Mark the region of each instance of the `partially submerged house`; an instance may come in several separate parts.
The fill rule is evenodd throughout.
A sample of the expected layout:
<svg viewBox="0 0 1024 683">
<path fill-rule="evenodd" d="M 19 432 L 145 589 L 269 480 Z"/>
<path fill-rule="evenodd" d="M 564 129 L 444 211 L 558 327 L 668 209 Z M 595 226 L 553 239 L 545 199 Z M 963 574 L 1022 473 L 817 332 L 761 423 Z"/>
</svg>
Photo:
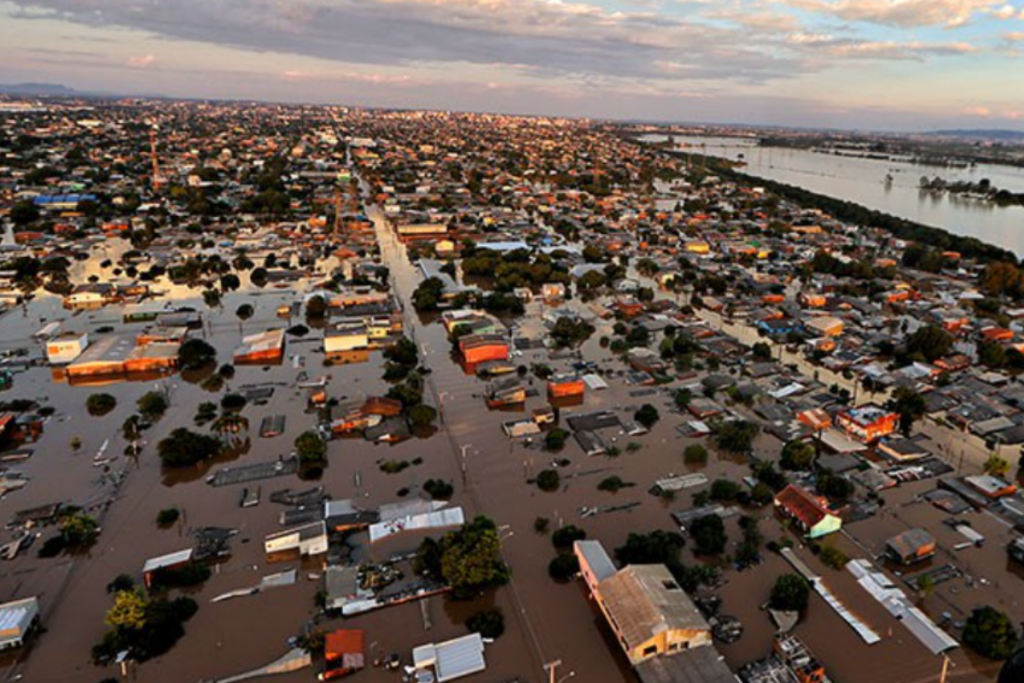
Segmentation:
<svg viewBox="0 0 1024 683">
<path fill-rule="evenodd" d="M 839 531 L 842 524 L 841 519 L 828 508 L 825 501 L 799 486 L 790 484 L 775 496 L 775 508 L 785 517 L 791 519 L 802 532 L 808 537 L 814 539 Z"/>
<path fill-rule="evenodd" d="M 38 622 L 39 606 L 37 597 L 31 597 L 0 604 L 0 651 L 22 646 L 30 633 Z"/>
</svg>

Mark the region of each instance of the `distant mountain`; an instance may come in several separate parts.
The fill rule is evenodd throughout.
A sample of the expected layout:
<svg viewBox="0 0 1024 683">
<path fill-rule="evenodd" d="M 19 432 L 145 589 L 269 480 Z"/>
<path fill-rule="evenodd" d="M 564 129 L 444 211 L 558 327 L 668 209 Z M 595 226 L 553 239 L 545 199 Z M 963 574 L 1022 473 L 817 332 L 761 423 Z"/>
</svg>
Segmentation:
<svg viewBox="0 0 1024 683">
<path fill-rule="evenodd" d="M 954 129 L 950 130 L 940 130 L 927 133 L 929 135 L 940 137 L 951 137 L 982 140 L 1024 141 L 1024 131 L 1019 130 L 999 129 Z"/>
<path fill-rule="evenodd" d="M 34 83 L 21 83 L 17 84 L 0 84 L 0 93 L 16 95 L 57 96 L 76 96 L 86 94 L 76 90 L 60 84 Z"/>
</svg>

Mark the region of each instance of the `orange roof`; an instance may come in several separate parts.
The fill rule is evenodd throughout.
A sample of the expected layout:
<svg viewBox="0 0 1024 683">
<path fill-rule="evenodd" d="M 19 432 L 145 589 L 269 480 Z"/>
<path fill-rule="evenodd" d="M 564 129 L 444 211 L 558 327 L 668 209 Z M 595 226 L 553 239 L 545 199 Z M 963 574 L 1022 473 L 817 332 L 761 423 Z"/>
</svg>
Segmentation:
<svg viewBox="0 0 1024 683">
<path fill-rule="evenodd" d="M 784 490 L 777 494 L 775 500 L 777 505 L 782 507 L 790 514 L 797 519 L 808 529 L 813 528 L 827 516 L 831 514 L 824 506 L 819 499 L 806 490 L 790 483 Z"/>
<path fill-rule="evenodd" d="M 364 652 L 364 644 L 365 638 L 363 630 L 353 629 L 342 629 L 327 634 L 325 640 L 325 656 L 329 659 L 336 659 L 348 655 L 356 654 L 361 656 Z"/>
</svg>

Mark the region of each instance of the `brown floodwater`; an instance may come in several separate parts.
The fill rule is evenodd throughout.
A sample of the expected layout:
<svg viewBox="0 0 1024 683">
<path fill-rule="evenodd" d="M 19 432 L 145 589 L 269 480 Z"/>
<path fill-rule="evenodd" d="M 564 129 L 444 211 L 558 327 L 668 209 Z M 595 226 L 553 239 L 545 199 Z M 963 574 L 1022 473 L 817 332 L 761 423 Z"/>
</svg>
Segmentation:
<svg viewBox="0 0 1024 683">
<path fill-rule="evenodd" d="M 397 651 L 408 662 L 411 647 L 464 634 L 468 615 L 494 604 L 506 614 L 507 633 L 487 648 L 488 671 L 466 680 L 488 683 L 543 681 L 542 662 L 561 659 L 560 676 L 571 671 L 588 683 L 618 683 L 633 679 L 620 650 L 578 582 L 558 585 L 546 575 L 555 552 L 547 535 L 534 532 L 534 519 L 577 525 L 612 550 L 631 533 L 675 528 L 669 512 L 690 506 L 690 491 L 670 502 L 647 493 L 656 478 L 692 471 L 681 460 L 685 446 L 703 440 L 678 436 L 669 390 L 638 397 L 619 373 L 625 365 L 597 341 L 612 332 L 610 321 L 593 320 L 598 330 L 582 349 L 583 358 L 615 372 L 606 391 L 588 392 L 580 405 L 564 407 L 560 416 L 607 408 L 629 417 L 643 403 L 655 404 L 663 418 L 646 436 L 616 436 L 619 457 L 586 457 L 573 440 L 558 455 L 543 451 L 533 442 L 509 442 L 500 428 L 510 413 L 486 408 L 482 397 L 485 384 L 453 361 L 443 325 L 411 313 L 410 296 L 420 277 L 377 212 L 373 212 L 384 259 L 406 311 L 407 332 L 416 342 L 428 369 L 428 399 L 442 408 L 439 432 L 388 446 L 344 438 L 329 443 L 329 465 L 318 482 L 336 499 L 351 498 L 368 508 L 416 494 L 430 477 L 452 481 L 468 516 L 485 513 L 500 527 L 505 555 L 513 570 L 512 584 L 471 603 L 435 597 L 344 620 L 321 621 L 314 604 L 320 560 L 268 564 L 261 544 L 265 535 L 278 530 L 281 507 L 269 501 L 271 491 L 310 487 L 296 476 L 261 481 L 262 503 L 253 509 L 239 507 L 240 486 L 210 487 L 204 477 L 227 464 L 270 462 L 290 452 L 294 436 L 315 425 L 315 415 L 306 411 L 306 391 L 295 386 L 299 373 L 328 377 L 328 396 L 341 400 L 383 394 L 388 388 L 379 351 L 352 363 L 325 365 L 318 333 L 288 340 L 284 362 L 274 366 L 241 366 L 222 392 L 206 392 L 194 375 L 102 383 L 119 405 L 99 419 L 85 413 L 85 400 L 98 387 L 68 385 L 42 365 L 19 373 L 3 398 L 33 398 L 54 408 L 32 458 L 15 466 L 32 480 L 0 501 L 0 518 L 9 519 L 16 511 L 59 500 L 82 505 L 101 517 L 103 531 L 96 546 L 82 556 L 39 559 L 34 548 L 0 567 L 0 598 L 40 595 L 46 632 L 5 670 L 30 682 L 97 681 L 116 672 L 90 665 L 89 648 L 102 637 L 107 583 L 121 572 L 138 577 L 145 559 L 191 546 L 194 528 L 209 525 L 237 528 L 231 559 L 217 564 L 212 579 L 190 593 L 201 606 L 182 639 L 167 655 L 132 669 L 131 680 L 156 683 L 209 680 L 258 667 L 279 657 L 307 624 L 366 629 L 371 659 Z M 832 590 L 884 636 L 882 643 L 869 647 L 817 597 L 797 630 L 839 683 L 923 683 L 937 680 L 941 664 L 858 587 L 848 573 L 824 569 L 805 549 L 797 552 L 824 576 Z M 191 426 L 198 404 L 251 386 L 273 386 L 267 405 L 249 405 L 241 412 L 250 425 L 241 448 L 195 468 L 164 472 L 155 454 L 155 443 L 177 426 Z M 208 310 L 197 290 L 161 282 L 167 300 L 203 311 L 206 322 L 201 332 L 226 363 L 243 335 L 302 321 L 276 318 L 277 307 L 297 300 L 308 285 L 226 293 L 220 309 Z M 975 526 L 991 539 L 983 548 L 957 552 L 955 560 L 986 583 L 940 585 L 924 604 L 931 614 L 953 609 L 957 620 L 977 602 L 991 602 L 1021 617 L 1019 576 L 1008 572 L 1002 544 L 1009 531 L 979 514 Z M 747 628 L 741 640 L 720 650 L 734 667 L 769 653 L 774 630 L 762 606 L 777 575 L 791 570 L 783 558 L 766 552 L 762 565 L 741 572 L 725 569 L 722 613 L 738 616 Z M 76 313 L 63 310 L 55 296 L 43 295 L 4 316 L 0 349 L 39 348 L 30 336 L 48 320 L 68 319 L 65 329 L 93 330 L 108 324 L 120 332 L 142 328 L 122 323 L 119 307 Z M 886 494 L 895 513 L 853 525 L 836 543 L 858 558 L 878 553 L 886 538 L 913 524 L 936 525 L 932 506 L 912 503 L 913 487 Z M 118 429 L 142 394 L 156 387 L 170 394 L 170 411 L 145 433 L 145 446 L 139 458 L 118 457 L 127 446 Z M 218 594 L 250 585 L 291 565 L 301 569 L 297 585 L 216 604 L 209 601 Z M 410 533 L 367 548 L 364 536 L 359 550 L 377 561 L 414 548 L 422 537 Z M 992 681 L 994 667 L 956 652 L 953 681 Z M 738 479 L 750 472 L 741 459 L 716 455 L 701 470 L 710 478 Z M 544 303 L 531 302 L 517 334 L 542 339 Z M 104 273 L 97 262 L 117 255 L 117 245 L 102 243 L 91 261 L 75 264 L 75 278 Z M 545 363 L 557 371 L 568 370 L 572 359 L 554 359 L 544 349 L 523 351 L 515 364 Z M 564 483 L 558 492 L 543 493 L 530 481 L 540 470 L 558 465 Z M 259 422 L 268 415 L 286 415 L 284 435 L 260 438 Z M 766 540 L 779 539 L 784 532 L 768 510 L 754 511 Z M 184 512 L 171 529 L 157 529 L 156 513 L 174 505 Z M 759 457 L 777 459 L 781 443 L 762 435 L 755 444 Z M 638 503 L 632 509 L 582 518 L 582 507 Z M 357 675 L 357 681 L 399 681 L 401 675 L 372 668 Z M 612 474 L 631 484 L 615 493 L 599 491 L 596 484 Z M 384 474 L 378 465 L 385 460 L 422 461 L 396 474 Z M 540 380 L 523 409 L 532 410 L 549 404 Z M 309 670 L 272 678 L 283 683 L 313 680 Z M 240 303 L 254 304 L 255 316 L 242 322 L 233 313 Z M 111 464 L 97 469 L 91 461 L 104 445 Z M 727 522 L 731 549 L 740 537 L 735 517 Z M 586 304 L 573 299 L 564 305 L 590 317 Z M 77 452 L 69 445 L 75 436 L 83 441 Z M 685 550 L 686 562 L 700 561 Z M 424 608 L 432 625 L 424 628 Z"/>
</svg>

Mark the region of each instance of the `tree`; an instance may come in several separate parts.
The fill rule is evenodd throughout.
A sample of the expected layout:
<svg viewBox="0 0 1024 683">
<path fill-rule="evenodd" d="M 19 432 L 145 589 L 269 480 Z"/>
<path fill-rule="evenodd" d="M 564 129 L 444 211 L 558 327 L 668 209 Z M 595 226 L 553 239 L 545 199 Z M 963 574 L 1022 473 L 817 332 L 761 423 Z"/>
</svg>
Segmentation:
<svg viewBox="0 0 1024 683">
<path fill-rule="evenodd" d="M 216 360 L 216 349 L 202 339 L 194 338 L 190 338 L 183 342 L 179 348 L 179 354 L 178 358 L 180 367 L 185 370 L 200 370 Z"/>
<path fill-rule="evenodd" d="M 990 606 L 984 606 L 974 610 L 965 625 L 963 633 L 963 642 L 988 659 L 999 660 L 1007 659 L 1014 651 L 1019 641 L 1019 635 L 1010 618 L 1002 612 Z"/>
<path fill-rule="evenodd" d="M 769 601 L 769 606 L 773 609 L 783 611 L 794 611 L 801 612 L 806 609 L 809 599 L 810 587 L 808 581 L 798 574 L 788 573 L 779 577 L 771 590 Z"/>
<path fill-rule="evenodd" d="M 735 500 L 741 491 L 740 485 L 733 481 L 726 479 L 716 479 L 712 484 L 710 490 L 710 499 L 714 501 L 728 502 Z"/>
<path fill-rule="evenodd" d="M 409 418 L 410 422 L 414 428 L 424 428 L 430 426 L 435 420 L 438 414 L 436 409 L 430 406 L 424 404 L 420 404 L 411 408 L 409 412 Z"/>
<path fill-rule="evenodd" d="M 757 342 L 752 346 L 753 355 L 756 360 L 766 361 L 772 359 L 772 350 L 770 344 L 763 342 Z"/>
<path fill-rule="evenodd" d="M 89 396 L 86 403 L 88 413 L 93 416 L 102 416 L 111 412 L 117 406 L 117 401 L 115 397 L 106 393 L 97 393 Z"/>
<path fill-rule="evenodd" d="M 915 421 L 924 415 L 927 407 L 925 400 L 917 391 L 910 387 L 900 386 L 893 392 L 891 403 L 892 409 L 899 414 L 899 424 L 901 433 L 905 436 L 909 436 Z"/>
<path fill-rule="evenodd" d="M 782 450 L 779 464 L 783 470 L 798 471 L 804 471 L 809 470 L 813 462 L 815 451 L 814 447 L 810 443 L 797 439 L 786 443 Z"/>
<path fill-rule="evenodd" d="M 646 534 L 630 533 L 627 538 L 626 543 L 615 550 L 614 555 L 622 565 L 639 564 L 660 564 L 671 565 L 678 564 L 679 553 L 685 544 L 685 540 L 679 533 L 661 530 L 656 530 Z"/>
<path fill-rule="evenodd" d="M 1014 298 L 1020 296 L 1024 282 L 1021 270 L 1011 263 L 1003 262 L 994 262 L 987 265 L 979 280 L 979 286 L 984 293 L 993 297 L 999 297 L 1007 295 Z"/>
<path fill-rule="evenodd" d="M 932 362 L 949 354 L 952 348 L 953 342 L 952 336 L 939 326 L 934 325 L 922 326 L 909 337 L 907 344 L 907 352 L 911 355 L 920 354 L 927 362 Z"/>
<path fill-rule="evenodd" d="M 114 602 L 107 612 L 104 619 L 105 624 L 116 630 L 142 630 L 146 624 L 146 612 L 148 601 L 144 594 L 139 590 L 120 590 L 114 594 Z"/>
<path fill-rule="evenodd" d="M 302 463 L 322 463 L 326 461 L 327 445 L 318 432 L 311 430 L 307 430 L 296 437 L 294 443 L 295 451 Z"/>
<path fill-rule="evenodd" d="M 569 434 L 566 430 L 559 428 L 553 428 L 546 433 L 545 438 L 545 446 L 548 450 L 555 451 L 561 450 L 564 446 Z"/>
<path fill-rule="evenodd" d="M 140 414 L 148 420 L 155 420 L 162 416 L 166 411 L 168 407 L 168 403 L 164 392 L 150 391 L 143 395 L 137 402 L 137 407 Z"/>
<path fill-rule="evenodd" d="M 557 582 L 566 582 L 579 572 L 580 568 L 578 559 L 575 554 L 565 553 L 558 553 L 550 562 L 548 566 L 548 572 L 550 577 Z"/>
<path fill-rule="evenodd" d="M 432 277 L 422 281 L 413 294 L 412 299 L 415 310 L 419 312 L 425 312 L 436 311 L 444 293 L 445 286 L 443 281 L 438 278 Z"/>
<path fill-rule="evenodd" d="M 159 511 L 156 520 L 157 525 L 161 527 L 168 527 L 174 524 L 180 517 L 180 511 L 176 508 L 167 508 Z"/>
<path fill-rule="evenodd" d="M 95 542 L 99 534 L 99 525 L 93 517 L 81 511 L 77 510 L 63 516 L 59 522 L 61 537 L 64 542 L 65 547 L 72 549 L 86 548 Z"/>
<path fill-rule="evenodd" d="M 306 312 L 308 316 L 315 319 L 322 318 L 326 315 L 328 308 L 328 304 L 325 298 L 321 295 L 313 295 L 306 304 Z"/>
<path fill-rule="evenodd" d="M 509 571 L 501 556 L 500 538 L 493 522 L 486 517 L 478 516 L 459 530 L 445 535 L 440 542 L 440 571 L 443 578 L 452 588 L 455 596 L 459 598 L 471 597 L 488 588 L 502 585 L 508 581 Z"/>
<path fill-rule="evenodd" d="M 978 344 L 977 350 L 980 363 L 991 368 L 1001 368 L 1007 363 L 1007 353 L 1003 346 L 996 342 L 990 342 L 984 341 Z"/>
<path fill-rule="evenodd" d="M 158 454 L 164 466 L 169 467 L 184 467 L 193 465 L 211 458 L 220 453 L 222 446 L 221 442 L 214 437 L 193 432 L 185 428 L 175 428 L 170 435 L 159 442 L 157 446 Z"/>
<path fill-rule="evenodd" d="M 734 453 L 746 453 L 751 450 L 754 439 L 759 432 L 759 427 L 754 423 L 744 420 L 731 420 L 721 424 L 715 432 L 715 441 L 719 448 Z"/>
<path fill-rule="evenodd" d="M 587 539 L 587 534 L 585 530 L 570 524 L 559 528 L 552 534 L 551 539 L 553 546 L 558 550 L 567 550 L 571 549 L 575 542 Z"/>
<path fill-rule="evenodd" d="M 697 518 L 690 523 L 689 532 L 695 543 L 695 553 L 702 555 L 718 555 L 724 550 L 728 540 L 724 527 L 724 523 L 719 515 L 712 514 Z"/>
<path fill-rule="evenodd" d="M 986 473 L 998 477 L 1005 477 L 1009 474 L 1011 467 L 1010 461 L 996 454 L 992 454 L 985 462 L 983 468 Z"/>
<path fill-rule="evenodd" d="M 840 549 L 828 544 L 822 548 L 819 554 L 821 561 L 827 566 L 837 570 L 843 569 L 850 560 L 849 556 Z"/>
<path fill-rule="evenodd" d="M 634 417 L 635 420 L 647 429 L 651 429 L 660 419 L 659 411 L 651 404 L 644 404 L 635 412 Z"/>
<path fill-rule="evenodd" d="M 446 481 L 438 479 L 428 479 L 423 485 L 423 489 L 433 500 L 447 500 L 451 498 L 454 493 L 454 488 L 452 484 Z"/>
<path fill-rule="evenodd" d="M 566 316 L 561 316 L 552 328 L 549 335 L 559 348 L 576 347 L 586 341 L 595 331 L 595 327 L 586 321 Z"/>
<path fill-rule="evenodd" d="M 14 204 L 10 210 L 9 216 L 16 226 L 23 227 L 39 219 L 41 214 L 38 208 L 32 200 L 23 200 Z"/>
<path fill-rule="evenodd" d="M 536 479 L 536 484 L 542 491 L 549 492 L 554 492 L 560 487 L 560 474 L 555 470 L 551 469 L 547 469 L 540 472 Z"/>
<path fill-rule="evenodd" d="M 708 451 L 702 444 L 690 444 L 684 451 L 683 458 L 685 463 L 689 465 L 705 464 L 708 460 Z"/>
<path fill-rule="evenodd" d="M 478 633 L 483 637 L 489 639 L 495 639 L 499 637 L 504 633 L 505 629 L 503 614 L 500 609 L 495 608 L 475 613 L 467 619 L 466 624 L 469 631 Z"/>
<path fill-rule="evenodd" d="M 246 303 L 238 306 L 236 310 L 236 316 L 241 320 L 246 320 L 252 317 L 254 313 L 254 307 L 250 304 Z"/>
<path fill-rule="evenodd" d="M 842 476 L 835 473 L 829 469 L 822 469 L 818 474 L 816 482 L 816 488 L 821 495 L 840 501 L 845 501 L 854 493 L 854 487 L 852 483 Z"/>
</svg>

